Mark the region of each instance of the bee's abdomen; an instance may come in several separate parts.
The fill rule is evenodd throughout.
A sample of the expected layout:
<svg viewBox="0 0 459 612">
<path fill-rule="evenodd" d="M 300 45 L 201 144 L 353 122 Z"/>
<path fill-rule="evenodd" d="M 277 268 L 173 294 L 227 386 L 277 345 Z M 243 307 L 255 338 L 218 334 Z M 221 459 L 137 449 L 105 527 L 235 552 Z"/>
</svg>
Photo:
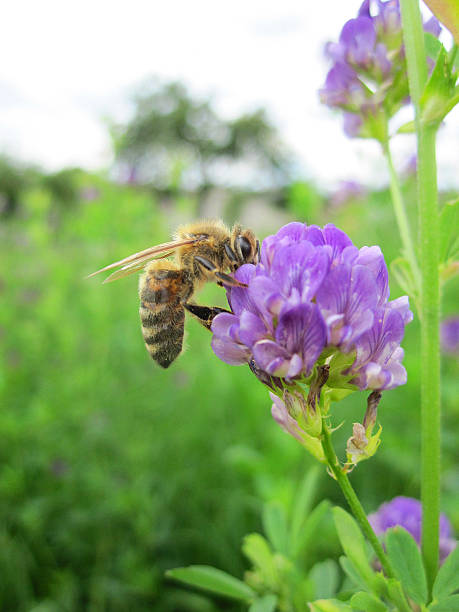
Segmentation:
<svg viewBox="0 0 459 612">
<path fill-rule="evenodd" d="M 185 311 L 182 304 L 184 289 L 183 270 L 167 268 L 157 268 L 151 267 L 140 280 L 139 292 L 140 300 L 140 315 L 142 327 L 142 332 L 146 347 L 151 356 L 161 367 L 166 368 L 177 358 L 181 351 L 183 343 Z"/>
</svg>

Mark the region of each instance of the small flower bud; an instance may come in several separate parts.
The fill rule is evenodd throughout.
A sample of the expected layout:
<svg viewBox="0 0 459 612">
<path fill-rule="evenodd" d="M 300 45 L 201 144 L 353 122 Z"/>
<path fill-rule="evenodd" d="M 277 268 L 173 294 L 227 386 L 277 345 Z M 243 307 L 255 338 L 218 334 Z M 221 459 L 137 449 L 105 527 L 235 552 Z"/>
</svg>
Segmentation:
<svg viewBox="0 0 459 612">
<path fill-rule="evenodd" d="M 375 454 L 380 442 L 381 426 L 376 434 L 372 435 L 373 429 L 376 423 L 377 415 L 377 408 L 382 395 L 380 391 L 374 391 L 369 396 L 367 402 L 367 410 L 364 419 L 363 424 L 358 423 L 354 423 L 353 428 L 353 434 L 348 440 L 346 449 L 347 455 L 347 471 L 350 471 L 360 461 L 370 458 Z"/>
<path fill-rule="evenodd" d="M 294 437 L 317 459 L 321 462 L 325 464 L 325 459 L 322 447 L 319 439 L 309 434 L 306 430 L 303 424 L 296 420 L 292 415 L 298 410 L 302 411 L 302 407 L 298 405 L 300 396 L 299 392 L 293 399 L 289 392 L 284 393 L 284 400 L 271 392 L 270 395 L 273 402 L 272 409 L 272 416 L 281 427 L 288 433 Z M 300 421 L 304 422 L 304 416 L 300 415 Z M 289 408 L 286 407 L 285 398 L 289 404 Z M 304 397 L 302 402 L 305 404 Z"/>
<path fill-rule="evenodd" d="M 287 410 L 290 416 L 295 419 L 303 431 L 304 431 L 310 436 L 317 438 L 321 435 L 322 427 L 322 416 L 318 405 L 312 408 L 309 401 L 309 394 L 307 401 L 301 392 L 294 390 L 286 390 L 283 395 L 283 399 Z M 320 397 L 320 389 L 318 392 Z"/>
</svg>

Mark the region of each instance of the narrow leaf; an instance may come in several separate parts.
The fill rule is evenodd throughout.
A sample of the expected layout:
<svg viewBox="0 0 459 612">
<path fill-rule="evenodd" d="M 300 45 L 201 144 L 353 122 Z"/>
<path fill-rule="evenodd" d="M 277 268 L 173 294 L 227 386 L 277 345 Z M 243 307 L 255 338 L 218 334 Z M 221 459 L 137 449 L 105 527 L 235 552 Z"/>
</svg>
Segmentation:
<svg viewBox="0 0 459 612">
<path fill-rule="evenodd" d="M 459 595 L 453 595 L 437 602 L 433 602 L 433 603 L 429 605 L 428 610 L 432 612 L 459 612 Z"/>
<path fill-rule="evenodd" d="M 374 578 L 374 574 L 367 557 L 366 547 L 364 538 L 355 520 L 349 514 L 339 507 L 334 507 L 333 512 L 336 527 L 341 544 L 346 555 L 367 585 L 371 586 Z"/>
<path fill-rule="evenodd" d="M 459 546 L 457 546 L 454 551 L 451 552 L 441 567 L 439 571 L 433 587 L 433 595 L 435 599 L 440 600 L 444 599 L 447 596 L 452 594 L 459 589 Z"/>
<path fill-rule="evenodd" d="M 317 530 L 320 523 L 325 514 L 329 511 L 330 503 L 328 500 L 324 500 L 317 505 L 307 518 L 299 535 L 296 541 L 292 542 L 292 555 L 295 557 L 303 551 L 308 549 L 313 538 L 317 538 Z"/>
<path fill-rule="evenodd" d="M 435 36 L 429 32 L 424 32 L 424 39 L 426 52 L 427 56 L 434 60 L 436 60 L 440 51 L 443 46 L 439 39 Z"/>
<path fill-rule="evenodd" d="M 449 256 L 451 244 L 457 237 L 459 225 L 459 199 L 450 201 L 445 204 L 441 210 L 439 219 L 440 227 L 440 261 L 446 261 Z"/>
<path fill-rule="evenodd" d="M 366 592 L 359 592 L 352 596 L 350 603 L 354 610 L 361 610 L 365 612 L 384 612 L 388 610 L 387 606 L 374 596 Z"/>
<path fill-rule="evenodd" d="M 388 555 L 397 577 L 399 578 L 405 591 L 411 599 L 420 604 L 425 604 L 427 600 L 427 585 L 424 567 L 419 549 L 413 537 L 404 528 L 398 527 L 389 530 L 386 537 L 386 543 Z"/>
<path fill-rule="evenodd" d="M 335 599 L 323 599 L 312 602 L 308 604 L 311 612 L 333 612 L 352 611 L 352 608 L 347 604 L 339 600 Z"/>
<path fill-rule="evenodd" d="M 309 573 L 309 577 L 315 585 L 315 598 L 332 598 L 336 593 L 339 580 L 339 574 L 337 564 L 333 560 L 329 559 L 322 562 L 315 564 L 311 569 Z"/>
<path fill-rule="evenodd" d="M 244 554 L 252 563 L 256 571 L 260 573 L 263 577 L 264 582 L 274 590 L 278 585 L 278 572 L 275 559 L 267 541 L 263 536 L 257 533 L 245 535 L 243 542 L 242 551 Z"/>
<path fill-rule="evenodd" d="M 415 283 L 410 264 L 407 259 L 400 257 L 392 261 L 391 266 L 391 272 L 395 278 L 401 289 L 407 293 L 410 297 L 415 295 L 416 291 L 415 287 Z"/>
<path fill-rule="evenodd" d="M 245 601 L 253 599 L 256 595 L 254 591 L 246 584 L 240 580 L 216 568 L 209 566 L 194 565 L 188 567 L 171 569 L 166 572 L 167 577 L 175 579 L 188 585 L 196 587 L 227 597 Z"/>
<path fill-rule="evenodd" d="M 249 612 L 274 612 L 276 608 L 277 602 L 277 597 L 273 594 L 268 594 L 256 600 L 255 600 L 249 609 Z"/>
<path fill-rule="evenodd" d="M 425 87 L 420 100 L 421 112 L 421 120 L 426 125 L 435 124 L 439 125 L 447 113 L 452 108 L 449 102 L 454 93 L 454 87 L 455 83 L 451 74 L 451 68 L 448 61 L 446 50 L 442 47 L 438 56 L 436 63 Z"/>
<path fill-rule="evenodd" d="M 397 133 L 402 134 L 410 134 L 415 133 L 416 129 L 415 122 L 413 121 L 408 121 L 400 126 L 397 130 Z"/>
<path fill-rule="evenodd" d="M 278 503 L 269 503 L 264 506 L 262 519 L 264 529 L 275 551 L 288 556 L 289 550 L 289 542 L 287 522 L 284 510 Z"/>
<path fill-rule="evenodd" d="M 359 588 L 364 590 L 368 589 L 368 585 L 364 582 L 360 575 L 356 570 L 352 563 L 351 563 L 347 557 L 341 556 L 339 560 L 341 566 L 346 575 L 349 577 L 353 584 Z"/>
<path fill-rule="evenodd" d="M 412 609 L 408 605 L 406 598 L 399 580 L 393 578 L 387 579 L 386 586 L 387 584 L 387 589 L 390 600 L 395 603 L 399 610 L 408 611 Z"/>
<path fill-rule="evenodd" d="M 311 510 L 313 500 L 316 492 L 319 473 L 318 467 L 315 467 L 309 470 L 300 487 L 298 493 L 295 497 L 291 518 L 290 537 L 290 548 L 293 549 L 298 539 L 304 524 Z"/>
</svg>

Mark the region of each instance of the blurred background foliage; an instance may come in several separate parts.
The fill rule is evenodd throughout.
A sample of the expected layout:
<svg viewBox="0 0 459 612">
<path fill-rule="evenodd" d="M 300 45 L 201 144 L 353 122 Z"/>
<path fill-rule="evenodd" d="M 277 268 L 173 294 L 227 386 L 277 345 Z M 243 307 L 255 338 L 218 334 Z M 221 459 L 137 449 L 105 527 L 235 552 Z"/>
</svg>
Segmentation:
<svg viewBox="0 0 459 612">
<path fill-rule="evenodd" d="M 292 219 L 319 224 L 333 222 L 347 232 L 358 246 L 380 244 L 389 264 L 400 252 L 387 188 L 377 190 L 345 182 L 336 193 L 322 193 L 313 182 L 295 174 L 295 162 L 262 109 L 227 122 L 218 116 L 209 101 L 194 100 L 179 83 L 160 85 L 155 81 L 144 86 L 134 100 L 132 118 L 123 125 L 110 123 L 114 152 L 113 167 L 95 175 L 73 167 L 49 174 L 6 157 L 0 158 L 0 350 L 0 610 L 41 612 L 127 610 L 239 610 L 239 605 L 205 598 L 163 578 L 166 569 L 195 563 L 210 564 L 241 577 L 248 566 L 240 551 L 243 535 L 261 529 L 262 503 L 276 500 L 288 511 L 298 486 L 313 463 L 298 444 L 283 433 L 271 418 L 269 394 L 244 367 L 228 367 L 212 354 L 209 335 L 193 320 L 188 321 L 187 350 L 168 371 L 156 368 L 144 349 L 138 318 L 137 278 L 105 286 L 84 277 L 100 266 L 168 238 L 176 225 L 205 215 L 252 226 L 262 238 Z M 409 384 L 384 394 L 380 409 L 384 440 L 375 458 L 359 467 L 351 477 L 367 511 L 398 494 L 419 496 L 419 331 L 416 321 L 409 326 L 404 344 Z M 444 491 L 442 505 L 459 533 L 459 489 L 457 431 L 459 420 L 458 356 L 444 358 Z M 335 407 L 335 424 L 345 423 L 335 437 L 342 456 L 353 422 L 362 418 L 366 398 L 356 393 Z M 313 547 L 301 562 L 309 569 L 317 560 L 340 555 L 330 514 L 325 515 Z M 344 504 L 334 482 L 324 473 L 318 484 L 317 499 Z M 458 314 L 458 278 L 445 286 L 445 315 Z M 207 286 L 200 296 L 201 302 L 225 305 L 225 296 L 218 287 Z M 405 176 L 404 188 L 413 219 L 417 211 L 413 174 Z M 392 278 L 392 297 L 402 293 Z M 455 194 L 441 194 L 444 202 Z"/>
</svg>

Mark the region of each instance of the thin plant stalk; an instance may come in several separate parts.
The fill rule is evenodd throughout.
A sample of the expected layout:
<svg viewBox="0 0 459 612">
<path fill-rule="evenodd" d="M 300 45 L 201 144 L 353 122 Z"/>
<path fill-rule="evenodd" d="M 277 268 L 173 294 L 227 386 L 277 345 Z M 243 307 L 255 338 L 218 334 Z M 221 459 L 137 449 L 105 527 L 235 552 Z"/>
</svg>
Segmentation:
<svg viewBox="0 0 459 612">
<path fill-rule="evenodd" d="M 390 189 L 394 212 L 398 227 L 402 243 L 404 254 L 408 261 L 412 272 L 416 294 L 419 293 L 421 281 L 420 271 L 414 247 L 411 230 L 401 189 L 398 177 L 394 167 L 389 141 L 383 144 L 383 150 L 388 166 L 390 181 Z M 414 295 L 416 300 L 418 295 Z"/>
<path fill-rule="evenodd" d="M 440 361 L 439 338 L 440 300 L 439 273 L 439 226 L 435 144 L 437 127 L 423 124 L 420 115 L 421 96 L 427 80 L 427 65 L 421 16 L 418 0 L 401 0 L 403 31 L 407 62 L 410 93 L 414 106 L 418 148 L 418 190 L 419 212 L 421 285 L 421 409 L 422 448 L 421 467 L 421 497 L 423 506 L 422 527 L 422 551 L 430 590 L 438 570 L 439 550 L 440 453 Z"/>
<path fill-rule="evenodd" d="M 327 464 L 337 481 L 345 497 L 354 516 L 358 522 L 362 531 L 372 546 L 379 560 L 384 571 L 388 577 L 394 577 L 394 572 L 380 542 L 377 537 L 368 520 L 365 512 L 353 488 L 347 475 L 343 471 L 333 447 L 329 430 L 324 419 L 322 426 L 322 435 L 321 442 Z"/>
</svg>

